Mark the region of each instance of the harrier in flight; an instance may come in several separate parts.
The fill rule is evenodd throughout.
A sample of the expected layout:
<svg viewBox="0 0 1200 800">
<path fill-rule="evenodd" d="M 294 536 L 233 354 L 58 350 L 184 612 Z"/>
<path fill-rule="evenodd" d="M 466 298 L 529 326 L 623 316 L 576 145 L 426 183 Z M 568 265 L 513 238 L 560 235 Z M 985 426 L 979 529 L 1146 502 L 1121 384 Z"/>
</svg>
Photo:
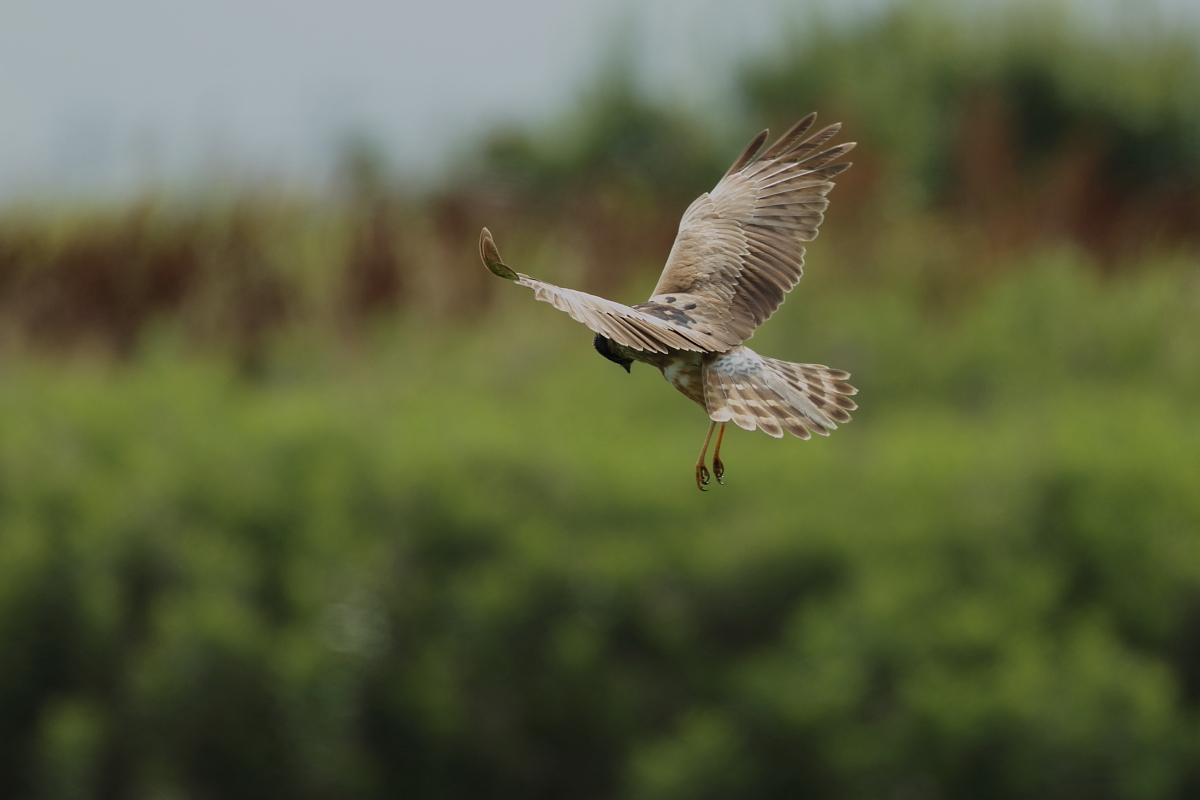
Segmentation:
<svg viewBox="0 0 1200 800">
<path fill-rule="evenodd" d="M 532 289 L 537 299 L 548 302 L 595 332 L 593 346 L 603 356 L 628 370 L 634 360 L 656 366 L 673 386 L 704 409 L 711 421 L 695 468 L 696 485 L 703 491 L 711 479 L 705 458 L 715 425 L 720 424 L 712 459 L 713 475 L 723 484 L 724 466 L 718 454 L 727 422 L 748 430 L 760 429 L 777 439 L 787 432 L 806 441 L 813 432 L 824 435 L 849 420 L 857 390 L 845 382 L 850 374 L 820 365 L 791 363 L 761 356 L 741 344 L 776 310 L 801 277 L 806 243 L 816 237 L 835 177 L 851 165 L 839 159 L 852 149 L 854 142 L 821 149 L 841 128 L 837 123 L 806 137 L 817 116 L 810 113 L 759 155 L 769 133 L 764 130 L 749 144 L 712 191 L 697 198 L 685 212 L 663 272 L 649 300 L 627 306 L 600 297 L 548 284 L 512 270 L 504 263 L 488 229 L 483 229 L 480 241 L 481 258 L 492 273 Z"/>
</svg>

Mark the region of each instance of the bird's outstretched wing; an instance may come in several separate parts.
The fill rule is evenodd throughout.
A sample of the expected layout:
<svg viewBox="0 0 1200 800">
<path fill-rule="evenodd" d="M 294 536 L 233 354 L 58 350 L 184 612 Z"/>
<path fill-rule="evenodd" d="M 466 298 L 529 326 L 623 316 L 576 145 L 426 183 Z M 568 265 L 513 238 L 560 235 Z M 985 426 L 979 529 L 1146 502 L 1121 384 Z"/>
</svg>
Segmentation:
<svg viewBox="0 0 1200 800">
<path fill-rule="evenodd" d="M 828 202 L 826 195 L 834 187 L 831 179 L 851 165 L 837 160 L 855 146 L 852 142 L 821 150 L 822 146 L 840 130 L 840 124 L 830 125 L 805 139 L 816 118 L 815 112 L 802 119 L 763 153 L 757 155 L 769 133 L 763 130 L 750 144 L 712 191 L 701 196 L 686 210 L 668 260 L 650 302 L 670 296 L 695 304 L 697 314 L 711 319 L 725 340 L 743 341 L 774 312 L 802 275 L 805 243 L 815 238 Z"/>
<path fill-rule="evenodd" d="M 485 228 L 481 231 L 480 252 L 485 265 L 495 274 L 532 289 L 537 299 L 551 304 L 594 331 L 635 350 L 664 353 L 671 349 L 698 351 L 726 351 L 737 342 L 730 340 L 723 327 L 713 324 L 697 311 L 697 306 L 675 298 L 654 300 L 631 307 L 589 294 L 552 285 L 514 271 L 503 262 L 489 231 Z"/>
</svg>

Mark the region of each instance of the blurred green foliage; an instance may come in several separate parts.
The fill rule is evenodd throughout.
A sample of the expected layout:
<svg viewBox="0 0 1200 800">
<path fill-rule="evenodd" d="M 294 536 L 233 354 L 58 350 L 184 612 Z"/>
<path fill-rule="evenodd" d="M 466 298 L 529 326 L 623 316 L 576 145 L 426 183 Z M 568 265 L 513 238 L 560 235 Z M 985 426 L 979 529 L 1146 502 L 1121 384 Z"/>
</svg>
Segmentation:
<svg viewBox="0 0 1200 800">
<path fill-rule="evenodd" d="M 1097 147 L 1102 168 L 1125 187 L 1143 188 L 1145 184 L 1195 182 L 1200 175 L 1200 98 L 1195 90 L 1200 77 L 1200 56 L 1192 29 L 1169 30 L 1154 21 L 1148 9 L 1132 4 L 1112 12 L 1122 17 L 1107 25 L 1059 3 L 981 8 L 929 3 L 896 5 L 869 24 L 836 22 L 816 12 L 792 27 L 792 44 L 772 58 L 752 60 L 741 75 L 742 91 L 752 112 L 781 125 L 794 116 L 796 106 L 828 108 L 852 119 L 855 133 L 893 163 L 903 182 L 918 181 L 928 191 L 944 193 L 979 144 L 988 145 L 988 133 L 971 130 L 972 116 L 990 102 L 1001 113 L 987 122 L 1008 130 L 990 130 L 990 136 L 1010 136 L 1012 168 L 1028 170 L 1072 149 Z"/>
<path fill-rule="evenodd" d="M 1182 798 L 1200 795 L 1200 286 L 1196 244 L 1196 46 L 1172 35 L 1120 43 L 1054 18 L 973 27 L 955 16 L 906 7 L 846 28 L 813 22 L 784 53 L 745 64 L 740 87 L 750 113 L 779 125 L 818 105 L 862 140 L 796 293 L 751 344 L 763 354 L 852 370 L 862 408 L 834 437 L 805 443 L 731 431 L 724 449 L 729 485 L 699 495 L 690 473 L 705 417 L 647 368 L 628 376 L 591 352 L 587 330 L 485 273 L 474 250 L 479 227 L 489 223 L 512 265 L 634 301 L 663 260 L 683 206 L 718 177 L 736 150 L 719 132 L 642 95 L 631 72 L 613 71 L 558 131 L 508 131 L 485 147 L 482 173 L 422 198 L 398 192 L 380 153 L 364 140 L 348 153 L 341 196 L 309 199 L 260 189 L 228 202 L 150 201 L 112 209 L 10 208 L 0 214 L 0 798 L 881 798 Z"/>
<path fill-rule="evenodd" d="M 1086 261 L 1066 253 L 1030 263 L 947 318 L 931 317 L 893 287 L 847 293 L 817 285 L 772 326 L 760 350 L 854 368 L 864 404 L 856 420 L 827 441 L 780 442 L 734 431 L 726 448 L 730 484 L 700 496 L 689 471 L 704 417 L 646 369 L 627 376 L 587 352 L 587 334 L 550 310 L 515 304 L 481 335 L 429 338 L 417 324 L 380 331 L 367 358 L 328 362 L 285 351 L 250 383 L 218 360 L 178 359 L 168 345 L 124 369 L 64 369 L 22 360 L 7 364 L 0 387 L 0 765 L 5 796 L 184 796 L 861 797 L 913 793 L 938 797 L 1186 797 L 1200 781 L 1200 459 L 1200 284 L 1194 271 L 1165 265 L 1129 279 L 1097 279 Z"/>
<path fill-rule="evenodd" d="M 493 133 L 483 145 L 483 175 L 471 177 L 504 182 L 531 196 L 531 201 L 543 206 L 560 204 L 575 195 L 617 190 L 626 195 L 649 195 L 655 200 L 687 203 L 714 185 L 728 167 L 729 155 L 707 125 L 701 125 L 681 107 L 650 96 L 640 82 L 637 53 L 631 38 L 618 38 L 593 82 L 582 90 L 573 108 L 561 119 L 540 129 L 504 128 Z"/>
</svg>

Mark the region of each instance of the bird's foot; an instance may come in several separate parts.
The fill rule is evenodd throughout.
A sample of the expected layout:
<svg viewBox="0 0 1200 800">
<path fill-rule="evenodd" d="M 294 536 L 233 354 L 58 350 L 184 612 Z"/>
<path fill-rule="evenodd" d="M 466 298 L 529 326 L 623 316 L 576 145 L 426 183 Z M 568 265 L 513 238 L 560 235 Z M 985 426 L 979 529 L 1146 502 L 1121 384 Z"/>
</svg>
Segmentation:
<svg viewBox="0 0 1200 800">
<path fill-rule="evenodd" d="M 703 491 L 707 491 L 706 487 L 710 481 L 710 476 L 709 471 L 703 462 L 697 462 L 695 472 L 697 488 Z"/>
<path fill-rule="evenodd" d="M 713 468 L 713 473 L 718 483 L 724 485 L 723 477 L 724 475 L 724 466 L 719 457 L 714 456 L 712 464 Z"/>
</svg>

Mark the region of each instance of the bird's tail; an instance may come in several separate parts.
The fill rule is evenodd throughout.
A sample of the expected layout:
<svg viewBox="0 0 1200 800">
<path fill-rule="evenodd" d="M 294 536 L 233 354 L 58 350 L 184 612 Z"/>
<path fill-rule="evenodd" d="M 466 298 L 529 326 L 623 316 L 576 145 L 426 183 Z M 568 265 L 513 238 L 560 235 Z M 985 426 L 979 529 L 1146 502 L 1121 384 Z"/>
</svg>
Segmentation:
<svg viewBox="0 0 1200 800">
<path fill-rule="evenodd" d="M 858 407 L 850 397 L 858 390 L 845 382 L 850 373 L 815 364 L 799 364 L 763 357 L 744 347 L 738 347 L 718 357 L 704 368 L 706 409 L 711 419 L 720 422 L 730 421 L 747 430 L 759 428 L 771 436 L 782 437 L 784 430 L 802 439 L 811 439 L 811 432 L 826 436 L 841 423 L 850 421 L 850 412 Z"/>
</svg>

